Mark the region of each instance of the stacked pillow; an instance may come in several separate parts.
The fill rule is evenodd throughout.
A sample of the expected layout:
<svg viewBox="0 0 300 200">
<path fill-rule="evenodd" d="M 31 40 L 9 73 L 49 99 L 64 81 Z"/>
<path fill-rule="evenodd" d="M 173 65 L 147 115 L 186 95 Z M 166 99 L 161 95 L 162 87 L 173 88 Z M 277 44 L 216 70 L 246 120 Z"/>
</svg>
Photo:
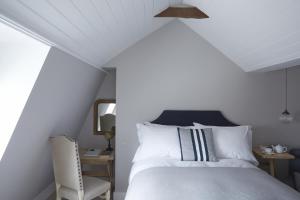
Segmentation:
<svg viewBox="0 0 300 200">
<path fill-rule="evenodd" d="M 180 150 L 177 145 L 179 145 L 177 135 L 177 127 L 175 126 L 150 125 L 141 124 L 136 124 L 137 132 L 140 145 L 133 160 L 135 162 L 147 159 L 156 158 L 169 158 L 180 159 Z"/>
<path fill-rule="evenodd" d="M 194 123 L 195 128 L 212 128 L 214 145 L 217 158 L 222 159 L 239 159 L 249 161 L 254 164 L 258 164 L 258 163 L 252 152 L 252 131 L 250 126 L 240 126 L 230 127 L 210 126 L 206 126 L 198 123 Z"/>
<path fill-rule="evenodd" d="M 194 126 L 183 127 L 146 123 L 144 124 L 137 124 L 137 132 L 140 145 L 132 162 L 142 161 L 141 160 L 162 158 L 175 159 L 185 161 L 217 161 L 217 159 L 229 158 L 230 159 L 243 159 L 255 163 L 258 163 L 252 153 L 252 134 L 250 126 L 225 127 L 207 126 L 195 123 Z"/>
</svg>

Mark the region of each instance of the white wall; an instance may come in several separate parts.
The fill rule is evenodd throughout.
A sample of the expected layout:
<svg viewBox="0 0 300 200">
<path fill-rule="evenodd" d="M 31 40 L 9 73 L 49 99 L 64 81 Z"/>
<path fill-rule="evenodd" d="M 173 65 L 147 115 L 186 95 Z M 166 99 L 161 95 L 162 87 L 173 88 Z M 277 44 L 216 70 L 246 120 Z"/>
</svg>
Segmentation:
<svg viewBox="0 0 300 200">
<path fill-rule="evenodd" d="M 46 60 L 31 93 L 9 143 L 6 151 L 0 163 L 0 200 L 31 200 L 54 180 L 52 167 L 51 148 L 48 140 L 49 136 L 59 135 L 63 134 L 75 137 L 77 136 L 84 121 L 90 107 L 93 103 L 95 96 L 101 82 L 104 77 L 104 73 L 97 69 L 55 48 L 51 48 Z"/>
<path fill-rule="evenodd" d="M 80 133 L 78 137 L 78 141 L 80 146 L 88 148 L 96 148 L 105 149 L 107 145 L 107 141 L 105 140 L 103 136 L 95 135 L 93 133 L 93 106 L 95 105 L 92 105 L 87 116 L 85 121 L 81 129 Z M 106 74 L 104 79 L 101 85 L 98 90 L 96 98 L 93 100 L 102 99 L 115 99 L 116 97 L 116 69 L 106 69 L 108 73 Z"/>
<path fill-rule="evenodd" d="M 1 22 L 0 19 L 0 94 L 0 122 L 2 122 L 0 128 L 0 161 L 21 114 L 36 80 L 45 60 L 50 49 L 50 46 L 40 42 L 20 32 Z"/>
<path fill-rule="evenodd" d="M 246 73 L 203 39 L 180 22 L 174 21 L 133 46 L 108 63 L 107 66 L 116 66 L 118 74 L 117 79 L 117 98 L 118 110 L 117 114 L 116 153 L 116 191 L 118 195 L 127 189 L 129 171 L 134 153 L 138 145 L 135 126 L 136 123 L 155 119 L 164 109 L 220 110 L 232 121 L 241 124 L 249 124 L 254 126 L 254 144 L 281 143 L 300 147 L 299 141 L 300 137 L 299 131 L 300 125 L 298 120 L 290 125 L 279 124 L 278 117 L 284 108 L 283 71 L 277 71 L 266 73 Z M 292 68 L 290 72 L 289 87 L 290 101 L 290 111 L 295 113 L 300 111 L 300 95 L 298 89 L 300 82 L 300 68 Z"/>
</svg>

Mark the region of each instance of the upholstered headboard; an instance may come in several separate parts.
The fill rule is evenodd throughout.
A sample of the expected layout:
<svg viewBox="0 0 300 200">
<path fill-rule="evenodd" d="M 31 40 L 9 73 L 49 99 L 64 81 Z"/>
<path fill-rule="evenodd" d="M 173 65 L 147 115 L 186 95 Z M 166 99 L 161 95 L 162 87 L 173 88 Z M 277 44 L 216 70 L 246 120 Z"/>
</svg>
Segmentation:
<svg viewBox="0 0 300 200">
<path fill-rule="evenodd" d="M 207 111 L 185 110 L 166 110 L 162 112 L 162 113 L 158 118 L 151 122 L 152 123 L 166 125 L 190 126 L 193 125 L 193 122 L 197 122 L 204 125 L 221 126 L 238 126 L 238 125 L 225 118 L 223 114 L 219 111 L 213 111 L 207 110 Z"/>
</svg>

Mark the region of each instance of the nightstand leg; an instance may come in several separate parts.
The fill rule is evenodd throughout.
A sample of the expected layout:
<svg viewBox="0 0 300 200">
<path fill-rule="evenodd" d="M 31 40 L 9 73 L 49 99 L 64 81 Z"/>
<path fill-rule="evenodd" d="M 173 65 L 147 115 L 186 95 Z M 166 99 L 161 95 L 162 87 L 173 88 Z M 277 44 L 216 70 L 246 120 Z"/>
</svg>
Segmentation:
<svg viewBox="0 0 300 200">
<path fill-rule="evenodd" d="M 270 167 L 269 165 L 270 169 L 270 173 L 274 178 L 275 176 L 275 163 L 274 159 L 270 159 L 269 161 Z"/>
<path fill-rule="evenodd" d="M 110 160 L 107 164 L 107 168 L 109 179 L 109 180 L 112 184 L 112 165 Z"/>
</svg>

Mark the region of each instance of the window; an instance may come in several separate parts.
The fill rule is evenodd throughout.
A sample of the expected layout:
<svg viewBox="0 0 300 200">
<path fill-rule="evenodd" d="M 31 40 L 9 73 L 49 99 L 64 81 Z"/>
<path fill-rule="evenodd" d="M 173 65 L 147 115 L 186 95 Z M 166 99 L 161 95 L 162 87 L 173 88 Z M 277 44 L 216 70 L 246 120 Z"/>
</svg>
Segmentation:
<svg viewBox="0 0 300 200">
<path fill-rule="evenodd" d="M 33 38 L 26 34 L 18 31 L 0 20 L 0 160 L 1 160 L 7 146 L 19 119 L 36 80 L 44 62 L 50 49 L 50 46 Z"/>
</svg>

